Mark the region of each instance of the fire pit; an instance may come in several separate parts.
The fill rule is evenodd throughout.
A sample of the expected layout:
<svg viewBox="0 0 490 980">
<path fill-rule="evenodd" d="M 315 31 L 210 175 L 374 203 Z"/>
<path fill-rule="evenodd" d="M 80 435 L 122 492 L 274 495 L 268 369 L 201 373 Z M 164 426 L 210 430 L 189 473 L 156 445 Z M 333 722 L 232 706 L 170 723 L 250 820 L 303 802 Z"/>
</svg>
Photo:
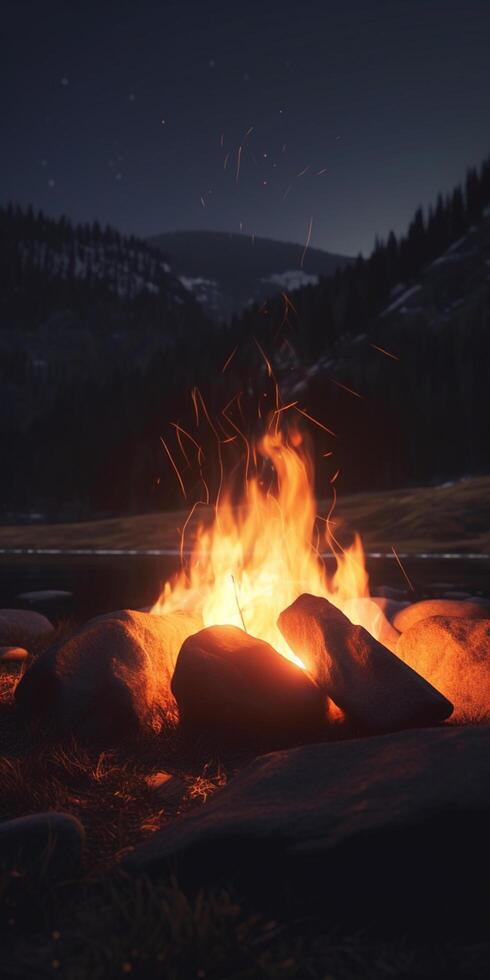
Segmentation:
<svg viewBox="0 0 490 980">
<path fill-rule="evenodd" d="M 314 491 L 314 467 L 307 439 L 295 424 L 285 426 L 285 417 L 296 408 L 296 403 L 277 407 L 264 423 L 260 440 L 248 442 L 228 410 L 223 414 L 233 435 L 219 440 L 219 482 L 212 522 L 198 524 L 189 560 L 166 586 L 150 613 L 124 612 L 96 618 L 36 660 L 17 687 L 17 703 L 31 724 L 38 721 L 92 740 L 110 740 L 159 731 L 176 724 L 194 735 L 203 732 L 217 737 L 222 751 L 237 744 L 261 750 L 346 734 L 380 733 L 420 725 L 439 724 L 451 715 L 454 702 L 468 703 L 468 685 L 472 688 L 471 705 L 486 712 L 490 684 L 487 663 L 480 653 L 490 624 L 468 634 L 476 640 L 458 665 L 457 643 L 443 661 L 436 642 L 433 659 L 423 654 L 425 640 L 424 621 L 433 622 L 433 608 L 391 609 L 393 623 L 386 618 L 387 601 L 369 598 L 369 584 L 360 537 L 343 548 L 334 520 L 336 472 L 331 478 L 332 502 L 325 516 L 318 517 Z M 221 444 L 240 437 L 245 444 L 244 481 L 237 496 L 231 477 L 226 483 Z M 184 439 L 193 447 L 206 500 L 193 504 L 181 533 L 181 552 L 184 557 L 188 528 L 210 495 L 203 471 L 203 452 L 195 437 L 178 426 L 179 445 L 188 460 Z M 445 614 L 459 616 L 459 622 L 486 620 L 488 609 L 476 603 L 445 604 Z M 336 572 L 329 577 L 323 561 L 324 548 L 336 558 Z M 185 493 L 185 484 L 170 449 L 164 446 Z M 409 641 L 414 628 L 418 631 L 415 644 Z M 213 424 L 202 402 L 206 422 Z"/>
</svg>

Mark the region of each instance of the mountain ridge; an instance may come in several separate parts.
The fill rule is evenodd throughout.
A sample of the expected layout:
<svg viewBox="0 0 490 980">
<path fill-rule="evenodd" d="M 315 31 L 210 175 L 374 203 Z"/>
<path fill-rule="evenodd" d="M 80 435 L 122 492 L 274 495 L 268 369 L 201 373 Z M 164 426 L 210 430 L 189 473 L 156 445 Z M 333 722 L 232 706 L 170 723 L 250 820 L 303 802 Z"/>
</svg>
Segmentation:
<svg viewBox="0 0 490 980">
<path fill-rule="evenodd" d="M 353 262 L 353 258 L 302 244 L 240 233 L 203 230 L 165 232 L 145 239 L 151 247 L 160 249 L 172 272 L 202 305 L 207 315 L 218 321 L 228 321 L 248 307 L 263 303 L 273 295 L 285 290 L 291 291 L 306 285 L 316 285 L 321 277 L 333 275 L 337 269 Z"/>
</svg>

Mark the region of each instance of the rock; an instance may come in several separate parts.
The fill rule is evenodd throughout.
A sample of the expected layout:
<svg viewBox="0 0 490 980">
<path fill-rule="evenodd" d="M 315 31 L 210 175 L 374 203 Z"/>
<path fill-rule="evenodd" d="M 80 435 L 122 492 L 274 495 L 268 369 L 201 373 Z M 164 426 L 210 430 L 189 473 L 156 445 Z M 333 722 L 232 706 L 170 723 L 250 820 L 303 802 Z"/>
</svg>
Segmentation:
<svg viewBox="0 0 490 980">
<path fill-rule="evenodd" d="M 0 649 L 0 663 L 16 663 L 25 661 L 29 655 L 27 650 L 21 647 L 3 646 Z"/>
<path fill-rule="evenodd" d="M 39 590 L 22 593 L 16 597 L 21 600 L 32 603 L 43 602 L 53 602 L 67 599 L 72 597 L 73 593 L 69 591 L 63 590 L 45 589 L 47 590 Z"/>
<path fill-rule="evenodd" d="M 353 626 L 344 614 L 325 599 L 304 594 L 279 615 L 278 626 L 292 649 L 302 660 L 323 691 L 342 709 L 348 720 L 368 732 L 376 733 L 416 725 L 423 725 L 441 722 L 451 714 L 452 705 L 422 677 L 403 663 L 385 647 L 374 639 L 362 626 Z"/>
<path fill-rule="evenodd" d="M 85 837 L 84 829 L 79 820 L 69 814 L 53 812 L 47 812 L 17 818 L 0 823 L 0 869 L 34 870 L 44 875 L 69 877 L 79 866 Z"/>
<path fill-rule="evenodd" d="M 180 612 L 158 617 L 128 610 L 97 617 L 90 621 L 68 638 L 42 653 L 26 672 L 16 689 L 15 696 L 22 715 L 29 724 L 50 726 L 61 736 L 72 734 L 84 740 L 112 743 L 159 730 L 176 720 L 176 707 L 170 688 L 171 677 L 180 647 L 185 638 L 201 626 L 199 619 Z"/>
<path fill-rule="evenodd" d="M 277 899 L 286 893 L 297 901 L 302 915 L 309 900 L 319 903 L 327 922 L 357 914 L 364 928 L 371 916 L 386 925 L 391 921 L 399 931 L 415 915 L 432 930 L 439 919 L 445 925 L 467 913 L 473 926 L 473 915 L 487 916 L 486 894 L 490 861 L 487 826 L 490 819 L 490 782 L 488 778 L 490 727 L 422 729 L 363 739 L 309 745 L 260 757 L 246 767 L 200 809 L 166 826 L 124 858 L 125 869 L 138 874 L 165 875 L 169 869 L 198 883 L 231 880 L 249 885 L 260 898 L 270 888 Z"/>
<path fill-rule="evenodd" d="M 401 634 L 420 621 L 436 616 L 457 617 L 468 619 L 488 618 L 488 609 L 477 601 L 441 599 L 428 599 L 411 604 L 405 609 L 399 611 L 394 619 L 393 624 Z"/>
<path fill-rule="evenodd" d="M 400 601 L 407 602 L 407 590 L 405 589 L 397 588 L 389 586 L 379 586 L 373 595 L 373 599 L 380 598 L 389 599 L 395 601 Z"/>
<path fill-rule="evenodd" d="M 162 802 L 173 803 L 178 803 L 183 798 L 187 791 L 187 785 L 182 779 L 167 772 L 157 772 L 146 777 L 145 781 L 147 786 Z"/>
<path fill-rule="evenodd" d="M 179 654 L 172 682 L 172 689 L 178 705 L 180 719 L 183 727 L 208 733 L 229 745 L 279 746 L 318 736 L 326 724 L 326 698 L 305 671 L 283 657 L 267 643 L 248 634 L 235 626 L 215 626 L 203 630 L 186 640 Z"/>
<path fill-rule="evenodd" d="M 490 619 L 470 619 L 439 617 L 433 617 L 418 622 L 402 634 L 397 647 L 397 654 L 403 661 L 422 674 L 453 702 L 455 710 L 453 720 L 458 721 L 490 720 Z"/>
<path fill-rule="evenodd" d="M 21 645 L 25 644 L 29 647 L 31 643 L 46 639 L 54 631 L 54 627 L 46 617 L 37 612 L 18 609 L 0 609 L 0 644 L 11 645 Z"/>
<path fill-rule="evenodd" d="M 379 641 L 394 653 L 400 634 L 392 625 L 387 618 L 382 604 L 388 601 L 382 599 L 377 601 L 368 597 L 349 599 L 343 603 L 343 612 L 353 624 L 363 626 L 371 635 L 376 637 Z"/>
</svg>

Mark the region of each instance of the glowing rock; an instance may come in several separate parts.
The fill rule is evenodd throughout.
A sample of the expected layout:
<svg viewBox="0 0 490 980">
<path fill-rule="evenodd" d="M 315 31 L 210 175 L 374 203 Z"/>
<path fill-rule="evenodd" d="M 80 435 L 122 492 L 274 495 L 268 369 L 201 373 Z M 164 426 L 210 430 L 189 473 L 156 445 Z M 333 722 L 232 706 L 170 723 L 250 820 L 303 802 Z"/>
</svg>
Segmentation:
<svg viewBox="0 0 490 980">
<path fill-rule="evenodd" d="M 420 621 L 402 634 L 397 647 L 397 655 L 408 665 L 422 674 L 455 704 L 454 721 L 474 721 L 490 719 L 490 619 L 467 619 L 438 616 Z"/>
<path fill-rule="evenodd" d="M 25 648 L 10 646 L 0 646 L 0 663 L 13 663 L 24 662 L 28 657 L 28 652 Z"/>
<path fill-rule="evenodd" d="M 180 652 L 172 681 L 172 689 L 178 705 L 181 723 L 190 730 L 210 733 L 219 738 L 223 747 L 234 745 L 252 745 L 270 748 L 318 737 L 326 726 L 326 698 L 305 671 L 283 657 L 267 643 L 248 634 L 234 626 L 215 626 L 202 630 L 185 641 Z"/>
<path fill-rule="evenodd" d="M 354 626 L 344 614 L 325 599 L 305 594 L 300 597 L 279 616 L 278 625 L 289 645 L 302 660 L 321 688 L 344 712 L 348 721 L 371 733 L 389 731 L 417 725 L 426 725 L 441 722 L 452 713 L 452 704 L 423 678 L 377 641 L 362 626 Z"/>
<path fill-rule="evenodd" d="M 487 619 L 490 615 L 488 607 L 484 604 L 480 604 L 477 600 L 471 601 L 465 601 L 450 599 L 428 599 L 414 603 L 399 611 L 394 618 L 393 625 L 401 634 L 422 620 L 437 616 L 462 618 L 467 619 Z"/>
<path fill-rule="evenodd" d="M 170 688 L 171 677 L 179 649 L 184 639 L 201 625 L 197 618 L 181 613 L 157 616 L 127 610 L 99 617 L 89 622 L 71 636 L 42 653 L 28 670 L 17 687 L 15 694 L 19 708 L 28 723 L 53 727 L 59 735 L 71 734 L 85 740 L 111 743 L 161 730 L 176 720 L 176 707 Z"/>
</svg>

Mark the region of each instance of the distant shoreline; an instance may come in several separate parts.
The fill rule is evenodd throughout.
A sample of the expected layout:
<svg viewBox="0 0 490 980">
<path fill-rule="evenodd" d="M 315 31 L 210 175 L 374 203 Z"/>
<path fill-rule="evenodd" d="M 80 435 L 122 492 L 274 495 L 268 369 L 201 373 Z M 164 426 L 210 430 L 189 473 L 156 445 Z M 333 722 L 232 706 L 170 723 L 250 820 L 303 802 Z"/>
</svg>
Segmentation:
<svg viewBox="0 0 490 980">
<path fill-rule="evenodd" d="M 470 478 L 448 485 L 356 494 L 340 497 L 334 517 L 337 529 L 360 532 L 367 557 L 392 558 L 392 546 L 402 556 L 479 559 L 490 559 L 490 476 Z M 65 524 L 8 525 L 0 526 L 0 555 L 59 554 L 176 556 L 180 554 L 180 531 L 188 515 L 184 510 Z M 189 525 L 183 552 L 190 553 L 199 522 L 209 525 L 213 516 L 213 507 L 203 508 Z M 319 503 L 320 514 L 329 508 Z"/>
</svg>

